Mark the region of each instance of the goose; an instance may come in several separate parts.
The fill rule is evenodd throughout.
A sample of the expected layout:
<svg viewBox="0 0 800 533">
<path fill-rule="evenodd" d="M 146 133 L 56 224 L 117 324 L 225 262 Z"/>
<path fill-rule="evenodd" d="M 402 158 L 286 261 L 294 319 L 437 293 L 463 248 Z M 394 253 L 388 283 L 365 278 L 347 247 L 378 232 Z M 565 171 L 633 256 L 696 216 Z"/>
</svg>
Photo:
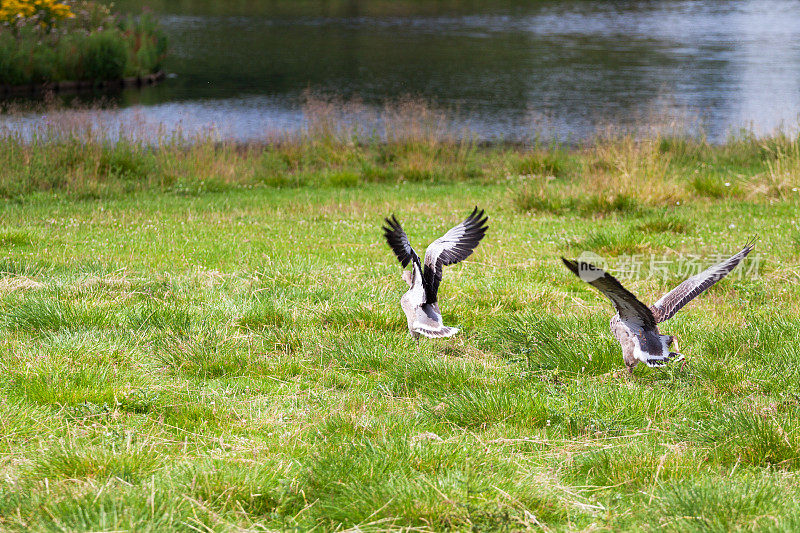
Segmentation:
<svg viewBox="0 0 800 533">
<path fill-rule="evenodd" d="M 438 304 L 438 291 L 442 278 L 444 266 L 458 263 L 471 255 L 489 228 L 485 225 L 489 217 L 484 217 L 484 210 L 478 210 L 477 206 L 466 219 L 429 245 L 426 250 L 423 264 L 409 242 L 407 235 L 394 215 L 385 219 L 386 225 L 382 227 L 387 242 L 403 267 L 402 279 L 408 284 L 409 289 L 400 299 L 401 307 L 406 316 L 409 331 L 413 338 L 418 339 L 420 335 L 431 338 L 450 337 L 459 332 L 458 328 L 444 326 Z M 412 266 L 411 271 L 404 270 L 410 262 Z"/>
<path fill-rule="evenodd" d="M 622 347 L 623 359 L 631 374 L 638 363 L 642 362 L 651 367 L 664 367 L 669 360 L 684 361 L 684 355 L 677 352 L 678 348 L 673 335 L 661 335 L 656 325 L 671 318 L 685 305 L 732 271 L 754 248 L 755 242 L 751 240 L 738 253 L 698 274 L 689 278 L 659 299 L 656 303 L 649 307 L 643 303 L 613 276 L 591 263 L 580 261 L 573 261 L 561 258 L 566 267 L 582 280 L 596 288 L 611 301 L 617 312 L 610 320 L 610 328 L 613 335 Z M 674 342 L 676 351 L 669 350 Z"/>
</svg>

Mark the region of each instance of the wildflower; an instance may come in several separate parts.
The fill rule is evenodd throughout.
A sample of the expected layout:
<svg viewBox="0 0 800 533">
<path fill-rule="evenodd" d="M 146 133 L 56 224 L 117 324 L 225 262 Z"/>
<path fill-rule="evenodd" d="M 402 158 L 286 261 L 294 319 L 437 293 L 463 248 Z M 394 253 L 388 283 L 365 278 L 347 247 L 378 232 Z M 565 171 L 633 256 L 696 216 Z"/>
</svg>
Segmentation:
<svg viewBox="0 0 800 533">
<path fill-rule="evenodd" d="M 13 24 L 21 20 L 35 20 L 42 27 L 50 31 L 55 25 L 59 21 L 76 17 L 70 6 L 57 0 L 4 0 L 0 5 L 0 23 Z"/>
</svg>

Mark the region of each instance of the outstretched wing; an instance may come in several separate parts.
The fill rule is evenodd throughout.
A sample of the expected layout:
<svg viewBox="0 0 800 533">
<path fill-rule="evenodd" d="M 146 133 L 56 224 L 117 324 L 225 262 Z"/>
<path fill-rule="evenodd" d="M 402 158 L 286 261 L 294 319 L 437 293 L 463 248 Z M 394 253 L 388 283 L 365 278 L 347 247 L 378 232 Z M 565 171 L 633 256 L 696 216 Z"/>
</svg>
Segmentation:
<svg viewBox="0 0 800 533">
<path fill-rule="evenodd" d="M 384 219 L 387 225 L 382 227 L 387 242 L 404 268 L 413 260 L 419 267 L 419 259 L 416 253 L 410 244 L 406 234 L 393 214 L 392 217 Z"/>
<path fill-rule="evenodd" d="M 484 217 L 484 210 L 479 211 L 476 206 L 472 213 L 461 223 L 451 229 L 444 235 L 432 243 L 427 247 L 424 260 L 423 283 L 426 294 L 426 302 L 430 304 L 437 302 L 438 289 L 442 278 L 443 266 L 457 263 L 469 257 L 478 245 L 488 229 L 485 225 L 489 217 Z"/>
<path fill-rule="evenodd" d="M 606 296 L 613 304 L 620 317 L 624 322 L 637 324 L 647 330 L 654 329 L 656 324 L 653 314 L 649 308 L 626 289 L 622 285 L 617 279 L 603 270 L 589 263 L 577 261 L 571 261 L 561 257 L 564 264 L 579 278 L 593 286 Z"/>
<path fill-rule="evenodd" d="M 754 249 L 755 241 L 747 243 L 741 251 L 727 259 L 694 276 L 689 278 L 659 299 L 651 308 L 657 323 L 665 321 L 672 317 L 679 310 L 690 301 L 728 274 Z"/>
</svg>

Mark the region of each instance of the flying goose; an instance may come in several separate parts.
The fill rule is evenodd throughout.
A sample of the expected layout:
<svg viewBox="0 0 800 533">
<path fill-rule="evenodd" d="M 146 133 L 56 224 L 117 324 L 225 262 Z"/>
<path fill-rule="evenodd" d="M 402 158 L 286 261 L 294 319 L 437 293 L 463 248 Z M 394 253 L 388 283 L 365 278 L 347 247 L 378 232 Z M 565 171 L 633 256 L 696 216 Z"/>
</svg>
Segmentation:
<svg viewBox="0 0 800 533">
<path fill-rule="evenodd" d="M 387 226 L 382 227 L 386 240 L 404 269 L 411 261 L 412 271 L 403 270 L 402 277 L 408 284 L 410 288 L 401 298 L 401 306 L 407 318 L 408 327 L 412 337 L 417 338 L 421 335 L 432 338 L 453 336 L 458 332 L 457 328 L 444 326 L 438 304 L 438 289 L 442 279 L 443 267 L 457 263 L 469 257 L 485 235 L 488 228 L 485 224 L 489 218 L 484 216 L 484 211 L 475 207 L 472 213 L 461 223 L 454 227 L 427 247 L 424 259 L 424 268 L 411 245 L 406 234 L 394 215 L 385 219 Z"/>
<path fill-rule="evenodd" d="M 754 248 L 754 241 L 747 243 L 741 251 L 727 259 L 688 279 L 660 298 L 656 303 L 649 307 L 640 301 L 613 276 L 590 263 L 561 258 L 565 265 L 576 275 L 603 293 L 613 304 L 618 313 L 610 319 L 610 330 L 622 347 L 624 361 L 631 374 L 640 360 L 651 367 L 662 367 L 671 359 L 678 361 L 685 359 L 683 355 L 669 350 L 674 341 L 674 336 L 660 334 L 657 325 L 671 318 L 686 304 L 731 272 Z"/>
</svg>

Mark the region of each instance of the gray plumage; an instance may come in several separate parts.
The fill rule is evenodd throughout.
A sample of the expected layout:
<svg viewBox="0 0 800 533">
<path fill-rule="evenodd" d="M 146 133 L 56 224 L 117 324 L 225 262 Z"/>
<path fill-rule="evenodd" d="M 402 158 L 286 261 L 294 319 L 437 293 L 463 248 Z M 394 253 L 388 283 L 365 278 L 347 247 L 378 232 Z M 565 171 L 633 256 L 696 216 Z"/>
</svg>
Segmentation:
<svg viewBox="0 0 800 533">
<path fill-rule="evenodd" d="M 748 242 L 741 251 L 727 259 L 688 279 L 663 296 L 652 306 L 648 307 L 622 285 L 616 278 L 590 263 L 568 260 L 562 257 L 562 261 L 574 274 L 593 286 L 610 299 L 617 312 L 610 322 L 611 332 L 622 347 L 624 362 L 631 373 L 639 361 L 652 367 L 663 366 L 671 359 L 682 360 L 684 355 L 669 350 L 674 341 L 674 337 L 660 334 L 657 324 L 666 321 L 677 313 L 683 306 L 731 272 L 754 248 L 754 242 Z"/>
<path fill-rule="evenodd" d="M 484 211 L 475 207 L 472 213 L 461 223 L 454 227 L 427 247 L 423 263 L 409 243 L 408 237 L 395 217 L 385 219 L 387 225 L 383 227 L 384 236 L 404 269 L 410 262 L 412 266 L 411 271 L 403 271 L 403 278 L 409 286 L 409 290 L 401 297 L 401 306 L 406 316 L 409 330 L 413 337 L 421 335 L 428 337 L 448 337 L 457 333 L 459 329 L 444 326 L 438 304 L 438 289 L 442 279 L 443 267 L 457 263 L 469 257 L 478 245 L 488 229 L 485 225 L 489 217 L 484 217 Z"/>
</svg>

